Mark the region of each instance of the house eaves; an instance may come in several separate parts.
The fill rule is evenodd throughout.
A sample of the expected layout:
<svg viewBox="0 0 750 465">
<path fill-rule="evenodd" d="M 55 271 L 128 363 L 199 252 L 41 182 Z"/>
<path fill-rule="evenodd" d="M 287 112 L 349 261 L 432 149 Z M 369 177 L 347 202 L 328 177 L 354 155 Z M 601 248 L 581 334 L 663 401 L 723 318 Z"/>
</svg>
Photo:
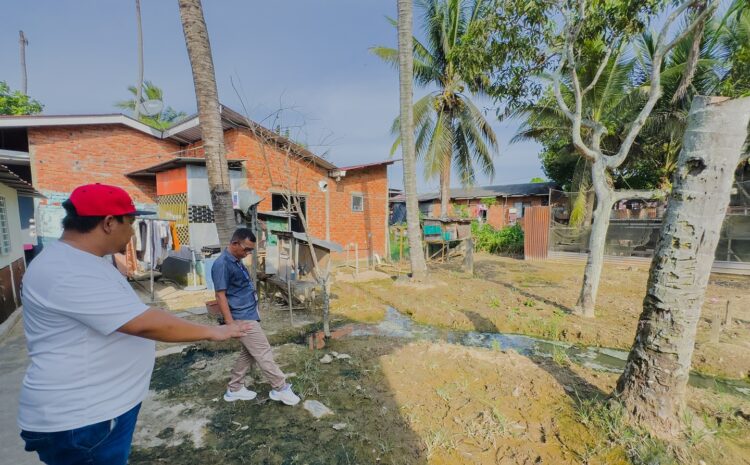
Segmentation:
<svg viewBox="0 0 750 465">
<path fill-rule="evenodd" d="M 41 198 L 47 198 L 39 192 L 30 184 L 17 175 L 6 166 L 0 164 L 0 184 L 3 184 L 11 188 L 16 190 L 19 195 Z"/>
<path fill-rule="evenodd" d="M 287 138 L 280 135 L 245 117 L 239 113 L 225 106 L 220 106 L 222 125 L 224 131 L 235 128 L 243 128 L 249 130 L 263 141 L 270 143 L 283 150 L 287 150 L 292 154 L 302 159 L 309 160 L 318 166 L 327 170 L 336 170 L 336 166 Z M 183 144 L 192 144 L 202 139 L 198 115 L 195 114 L 165 130 L 162 138 L 170 139 Z"/>
<path fill-rule="evenodd" d="M 122 114 L 105 114 L 103 115 L 39 115 L 17 116 L 0 116 L 0 128 L 17 128 L 40 127 L 63 126 L 98 125 L 119 124 L 124 125 L 150 135 L 157 138 L 162 138 L 162 132 L 127 116 Z"/>
</svg>

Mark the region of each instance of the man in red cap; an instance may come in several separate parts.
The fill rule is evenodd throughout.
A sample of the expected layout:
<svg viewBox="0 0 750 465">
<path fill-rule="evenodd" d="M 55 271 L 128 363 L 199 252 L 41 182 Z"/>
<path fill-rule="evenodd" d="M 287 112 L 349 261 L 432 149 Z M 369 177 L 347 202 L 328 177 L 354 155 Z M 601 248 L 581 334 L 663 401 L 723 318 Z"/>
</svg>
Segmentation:
<svg viewBox="0 0 750 465">
<path fill-rule="evenodd" d="M 192 323 L 142 303 L 124 277 L 102 256 L 124 251 L 134 232 L 132 226 L 135 216 L 152 213 L 137 210 L 130 196 L 120 187 L 99 184 L 77 187 L 63 204 L 67 214 L 62 222 L 64 232 L 59 241 L 47 245 L 29 266 L 23 280 L 22 296 L 25 334 L 31 362 L 27 370 L 21 391 L 18 421 L 27 451 L 36 451 L 42 461 L 50 465 L 67 464 L 126 465 L 134 429 L 141 402 L 147 393 L 155 358 L 155 341 L 180 342 L 203 340 L 222 340 L 244 336 L 250 328 L 242 321 L 223 326 L 209 326 Z"/>
</svg>

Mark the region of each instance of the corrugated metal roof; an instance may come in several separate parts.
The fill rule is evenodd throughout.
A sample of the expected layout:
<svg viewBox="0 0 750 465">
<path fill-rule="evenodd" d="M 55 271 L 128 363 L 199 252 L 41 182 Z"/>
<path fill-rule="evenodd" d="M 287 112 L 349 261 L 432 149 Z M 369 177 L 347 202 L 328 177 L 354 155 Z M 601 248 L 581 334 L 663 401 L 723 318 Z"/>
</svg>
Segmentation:
<svg viewBox="0 0 750 465">
<path fill-rule="evenodd" d="M 372 167 L 384 165 L 390 165 L 396 162 L 401 161 L 401 159 L 393 159 L 389 160 L 365 164 L 342 167 L 337 168 L 337 170 L 342 171 L 352 171 Z"/>
<path fill-rule="evenodd" d="M 450 189 L 450 195 L 451 199 L 472 199 L 494 197 L 512 197 L 535 196 L 544 196 L 549 195 L 550 188 L 560 188 L 555 182 L 547 182 L 545 183 L 529 183 L 502 185 L 485 186 L 465 189 Z M 417 196 L 420 202 L 435 200 L 440 198 L 440 193 L 428 193 Z M 399 195 L 390 199 L 397 202 L 404 201 L 404 195 Z"/>
<path fill-rule="evenodd" d="M 157 130 L 126 115 L 118 113 L 111 114 L 83 115 L 46 115 L 0 116 L 0 128 L 13 128 L 59 126 L 121 124 L 161 139 L 169 139 L 181 144 L 190 144 L 201 140 L 201 134 L 198 115 L 195 114 L 177 123 L 163 131 Z M 303 159 L 310 160 L 316 165 L 327 170 L 336 170 L 337 166 L 300 145 L 249 119 L 228 107 L 221 105 L 222 126 L 225 131 L 232 128 L 245 128 L 251 130 L 263 140 L 291 153 Z M 351 170 L 362 169 L 372 166 L 395 163 L 397 159 L 388 161 L 352 166 L 344 169 Z"/>
<path fill-rule="evenodd" d="M 293 154 L 301 158 L 310 160 L 317 165 L 328 170 L 336 169 L 336 166 L 289 139 L 278 134 L 247 118 L 226 106 L 221 105 L 222 126 L 225 131 L 232 128 L 247 128 L 263 140 L 274 144 L 283 150 L 288 149 Z M 195 114 L 169 128 L 164 131 L 164 138 L 172 139 L 181 143 L 193 143 L 202 139 L 199 123 L 199 116 Z"/>
<path fill-rule="evenodd" d="M 4 165 L 0 165 L 0 183 L 16 190 L 19 194 L 24 195 L 41 198 L 45 198 L 45 196 L 40 193 L 30 184 L 21 178 Z"/>
<path fill-rule="evenodd" d="M 121 124 L 158 138 L 162 138 L 162 132 L 123 114 L 102 114 L 98 115 L 13 115 L 0 117 L 0 128 L 20 128 L 35 127 L 58 126 L 99 125 L 112 124 Z"/>
<path fill-rule="evenodd" d="M 156 175 L 156 173 L 188 165 L 192 165 L 205 166 L 206 162 L 205 158 L 193 157 L 176 157 L 176 158 L 145 168 L 140 169 L 126 174 L 126 176 L 133 177 L 152 177 Z M 230 166 L 241 164 L 243 160 L 239 159 L 228 159 L 227 162 Z"/>
</svg>

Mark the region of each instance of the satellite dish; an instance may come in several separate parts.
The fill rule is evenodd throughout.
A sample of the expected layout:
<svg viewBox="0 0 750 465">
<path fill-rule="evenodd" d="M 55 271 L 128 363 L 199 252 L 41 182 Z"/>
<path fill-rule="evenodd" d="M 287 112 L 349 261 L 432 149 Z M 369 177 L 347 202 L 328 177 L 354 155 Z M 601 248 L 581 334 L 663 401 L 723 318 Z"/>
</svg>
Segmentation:
<svg viewBox="0 0 750 465">
<path fill-rule="evenodd" d="M 326 192 L 328 187 L 328 185 L 327 181 L 323 180 L 320 180 L 318 183 L 319 188 L 322 192 Z"/>
<path fill-rule="evenodd" d="M 139 113 L 140 113 L 146 116 L 153 116 L 158 114 L 162 112 L 163 106 L 163 101 L 154 99 L 150 99 L 142 102 L 139 106 Z"/>
</svg>

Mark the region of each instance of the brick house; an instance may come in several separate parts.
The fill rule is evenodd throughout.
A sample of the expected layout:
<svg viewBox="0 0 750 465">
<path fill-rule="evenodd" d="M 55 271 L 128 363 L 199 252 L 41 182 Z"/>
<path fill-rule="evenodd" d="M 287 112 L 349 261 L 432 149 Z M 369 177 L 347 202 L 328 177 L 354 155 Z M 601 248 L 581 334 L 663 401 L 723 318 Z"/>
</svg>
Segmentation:
<svg viewBox="0 0 750 465">
<path fill-rule="evenodd" d="M 485 221 L 497 229 L 514 223 L 523 218 L 525 208 L 532 206 L 541 206 L 549 204 L 550 189 L 556 189 L 560 188 L 554 183 L 530 183 L 487 186 L 463 189 L 450 189 L 451 198 L 449 212 L 454 217 L 462 214 Z M 418 196 L 420 212 L 426 217 L 440 217 L 440 193 L 429 193 Z M 392 198 L 391 203 L 403 202 L 403 195 Z M 493 199 L 490 205 L 486 200 Z"/>
<path fill-rule="evenodd" d="M 0 116 L 0 160 L 47 197 L 36 202 L 34 214 L 41 243 L 58 238 L 61 232 L 60 224 L 64 211 L 60 205 L 77 185 L 99 182 L 122 186 L 131 194 L 138 208 L 159 209 L 161 203 L 173 200 L 175 195 L 187 195 L 188 173 L 191 179 L 205 179 L 205 163 L 197 114 L 164 131 L 154 129 L 122 114 L 104 115 L 34 116 Z M 387 168 L 393 161 L 346 167 L 338 167 L 301 146 L 255 123 L 226 107 L 221 107 L 227 158 L 230 162 L 233 184 L 251 190 L 262 199 L 258 210 L 273 210 L 279 207 L 280 194 L 291 184 L 304 203 L 311 235 L 322 238 L 326 236 L 326 195 L 330 206 L 328 218 L 331 241 L 344 245 L 356 243 L 361 250 L 383 256 L 387 241 L 388 185 Z M 209 210 L 209 202 L 190 205 L 195 212 Z M 321 191 L 320 180 L 328 184 L 328 193 Z M 213 244 L 219 242 L 211 222 Z M 203 241 L 211 242 L 210 234 L 203 234 Z M 206 245 L 192 242 L 193 246 Z"/>
</svg>

